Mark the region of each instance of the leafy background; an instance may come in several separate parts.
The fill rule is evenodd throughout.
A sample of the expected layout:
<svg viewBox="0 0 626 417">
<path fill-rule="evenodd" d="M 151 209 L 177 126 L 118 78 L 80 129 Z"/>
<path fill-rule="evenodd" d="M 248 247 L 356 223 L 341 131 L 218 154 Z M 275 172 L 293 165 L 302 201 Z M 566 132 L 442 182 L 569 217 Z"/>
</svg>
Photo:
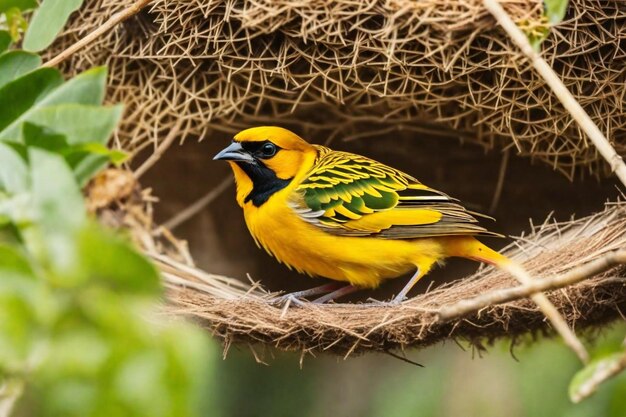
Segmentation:
<svg viewBox="0 0 626 417">
<path fill-rule="evenodd" d="M 107 75 L 106 68 L 95 68 L 66 81 L 57 69 L 42 67 L 40 57 L 30 52 L 9 48 L 26 29 L 23 46 L 32 49 L 43 49 L 56 35 L 67 17 L 80 3 L 46 1 L 33 15 L 30 26 L 25 26 L 22 12 L 36 6 L 33 2 L 0 1 L 6 31 L 0 33 L 0 215 L 0 371 L 4 383 L 0 408 L 7 415 L 16 402 L 14 414 L 43 416 L 201 416 L 203 404 L 211 404 L 210 387 L 214 347 L 203 332 L 187 323 L 159 318 L 158 307 L 162 294 L 159 274 L 153 264 L 134 249 L 126 237 L 105 230 L 87 215 L 81 188 L 108 164 L 119 164 L 127 157 L 123 152 L 109 150 L 106 145 L 122 114 L 122 106 L 102 106 Z"/>
</svg>

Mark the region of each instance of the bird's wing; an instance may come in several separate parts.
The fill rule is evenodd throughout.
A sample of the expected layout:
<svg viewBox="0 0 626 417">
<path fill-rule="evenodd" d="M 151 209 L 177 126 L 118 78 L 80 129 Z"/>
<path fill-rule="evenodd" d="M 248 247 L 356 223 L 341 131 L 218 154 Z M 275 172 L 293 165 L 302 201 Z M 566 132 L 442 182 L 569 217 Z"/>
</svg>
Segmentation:
<svg viewBox="0 0 626 417">
<path fill-rule="evenodd" d="M 290 198 L 290 205 L 302 219 L 332 234 L 351 236 L 373 236 L 390 239 L 412 239 L 426 237 L 462 235 L 497 235 L 476 224 L 475 213 L 471 213 L 449 196 L 422 184 L 414 178 L 400 171 L 360 155 L 335 151 L 320 146 L 318 158 L 314 166 Z"/>
</svg>

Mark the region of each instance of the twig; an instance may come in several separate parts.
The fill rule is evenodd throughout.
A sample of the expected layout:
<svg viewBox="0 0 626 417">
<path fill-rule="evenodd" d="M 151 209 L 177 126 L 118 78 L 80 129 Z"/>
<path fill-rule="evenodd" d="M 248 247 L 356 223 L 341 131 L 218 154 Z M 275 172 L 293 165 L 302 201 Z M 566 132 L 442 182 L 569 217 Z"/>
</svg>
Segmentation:
<svg viewBox="0 0 626 417">
<path fill-rule="evenodd" d="M 626 164 L 597 126 L 568 90 L 558 76 L 545 60 L 533 49 L 526 36 L 502 7 L 498 0 L 483 0 L 483 4 L 496 19 L 515 43 L 531 62 L 533 66 L 550 87 L 554 93 L 594 144 L 600 153 L 609 164 L 612 171 L 616 173 L 621 182 L 626 186 Z"/>
<path fill-rule="evenodd" d="M 11 416 L 15 404 L 22 394 L 24 389 L 24 381 L 19 378 L 8 378 L 0 387 L 0 417 L 7 417 Z"/>
<path fill-rule="evenodd" d="M 208 205 L 231 185 L 233 181 L 231 177 L 228 177 L 202 197 L 185 209 L 174 216 L 162 224 L 162 227 L 170 230 L 174 229 L 191 218 Z"/>
<path fill-rule="evenodd" d="M 589 355 L 581 341 L 576 336 L 573 331 L 568 325 L 566 321 L 553 304 L 549 300 L 546 295 L 540 292 L 531 293 L 530 297 L 537 305 L 552 324 L 555 330 L 560 334 L 564 341 L 577 355 L 583 364 L 589 362 Z M 524 285 L 530 285 L 537 281 L 527 273 L 525 269 L 515 262 L 509 264 L 502 267 Z"/>
<path fill-rule="evenodd" d="M 176 138 L 181 127 L 183 120 L 182 118 L 179 118 L 177 122 L 174 126 L 170 131 L 165 139 L 156 149 L 152 155 L 138 168 L 134 172 L 134 176 L 138 179 L 158 161 L 165 152 L 171 145 Z"/>
<path fill-rule="evenodd" d="M 510 154 L 510 150 L 506 149 L 502 156 L 501 164 L 499 170 L 498 178 L 492 201 L 490 205 L 489 212 L 490 214 L 494 214 L 499 204 L 503 189 L 504 181 L 506 174 Z"/>
<path fill-rule="evenodd" d="M 423 367 L 425 366 L 417 362 L 411 360 L 403 356 L 394 353 L 389 350 L 385 350 L 384 352 L 388 355 L 394 358 L 418 367 Z"/>
<path fill-rule="evenodd" d="M 135 3 L 111 16 L 103 25 L 99 27 L 89 34 L 70 46 L 48 61 L 43 64 L 44 67 L 52 67 L 56 66 L 75 53 L 88 45 L 120 23 L 136 14 L 151 2 L 153 0 L 137 0 Z"/>
<path fill-rule="evenodd" d="M 487 307 L 504 303 L 524 298 L 536 293 L 562 288 L 571 285 L 608 270 L 621 264 L 626 264 L 626 250 L 619 250 L 605 255 L 592 261 L 571 270 L 564 274 L 548 278 L 533 280 L 526 284 L 516 287 L 497 290 L 469 299 L 460 301 L 450 306 L 444 307 L 440 309 L 437 315 L 441 321 L 447 321 L 467 315 Z"/>
<path fill-rule="evenodd" d="M 603 382 L 617 375 L 626 369 L 626 352 L 621 355 L 618 360 L 609 362 L 603 366 L 598 366 L 593 375 L 579 387 L 577 391 L 572 396 L 572 400 L 575 404 L 579 402 L 593 394 Z"/>
</svg>

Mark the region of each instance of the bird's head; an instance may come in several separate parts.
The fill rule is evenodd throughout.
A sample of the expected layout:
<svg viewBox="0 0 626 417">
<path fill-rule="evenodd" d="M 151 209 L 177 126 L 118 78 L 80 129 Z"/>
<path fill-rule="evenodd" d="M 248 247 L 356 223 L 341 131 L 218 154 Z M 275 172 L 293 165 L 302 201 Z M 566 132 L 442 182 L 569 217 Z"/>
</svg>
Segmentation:
<svg viewBox="0 0 626 417">
<path fill-rule="evenodd" d="M 256 205 L 262 204 L 272 194 L 288 185 L 292 180 L 307 171 L 313 163 L 317 153 L 314 147 L 292 132 L 280 127 L 267 126 L 247 129 L 235 135 L 232 143 L 217 154 L 213 159 L 228 161 L 233 169 L 238 187 L 238 201 L 241 197 L 246 202 L 251 200 Z"/>
</svg>

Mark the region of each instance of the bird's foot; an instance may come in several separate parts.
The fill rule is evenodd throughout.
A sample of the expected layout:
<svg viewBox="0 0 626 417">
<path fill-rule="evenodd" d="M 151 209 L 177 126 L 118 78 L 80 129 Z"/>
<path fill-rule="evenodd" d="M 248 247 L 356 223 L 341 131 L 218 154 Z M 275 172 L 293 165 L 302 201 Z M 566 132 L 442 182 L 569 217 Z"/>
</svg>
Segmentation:
<svg viewBox="0 0 626 417">
<path fill-rule="evenodd" d="M 383 301 L 375 299 L 371 297 L 367 299 L 365 304 L 367 305 L 378 306 L 382 306 L 387 304 L 387 301 Z"/>
<path fill-rule="evenodd" d="M 393 306 L 401 305 L 400 304 L 404 301 L 408 299 L 408 298 L 405 294 L 401 293 L 386 303 Z"/>
<path fill-rule="evenodd" d="M 292 293 L 288 293 L 283 295 L 274 297 L 269 300 L 270 304 L 280 306 L 284 306 L 286 303 L 302 306 L 305 302 L 299 298 L 296 294 Z"/>
<path fill-rule="evenodd" d="M 297 297 L 297 294 L 291 293 L 282 296 L 276 297 L 270 301 L 274 304 L 278 306 L 282 306 L 280 318 L 284 318 L 289 308 L 293 305 L 300 307 L 304 306 L 304 301 Z"/>
<path fill-rule="evenodd" d="M 342 286 L 337 283 L 330 283 L 326 284 L 306 290 L 298 291 L 278 296 L 270 300 L 271 303 L 277 305 L 281 306 L 288 302 L 301 306 L 304 304 L 303 299 L 310 296 L 328 293 L 336 290 Z"/>
<path fill-rule="evenodd" d="M 403 301 L 407 299 L 407 297 L 400 294 L 392 299 L 387 301 L 375 300 L 377 299 L 369 298 L 367 300 L 368 304 L 366 305 L 386 307 L 384 306 L 394 307 L 400 305 Z"/>
</svg>

